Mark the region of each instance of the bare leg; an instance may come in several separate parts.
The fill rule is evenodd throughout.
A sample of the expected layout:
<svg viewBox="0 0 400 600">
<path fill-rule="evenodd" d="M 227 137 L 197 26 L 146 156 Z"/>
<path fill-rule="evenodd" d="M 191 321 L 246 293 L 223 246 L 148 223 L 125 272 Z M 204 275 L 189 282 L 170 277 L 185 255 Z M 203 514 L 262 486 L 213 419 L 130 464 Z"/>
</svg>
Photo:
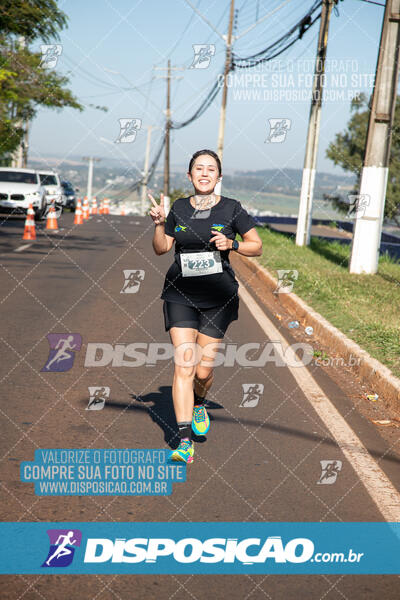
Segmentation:
<svg viewBox="0 0 400 600">
<path fill-rule="evenodd" d="M 177 422 L 191 422 L 194 402 L 193 387 L 193 380 L 196 368 L 195 360 L 193 360 L 193 349 L 188 348 L 183 352 L 178 347 L 185 343 L 189 343 L 194 349 L 196 338 L 197 330 L 192 328 L 171 327 L 170 331 L 170 336 L 176 352 L 173 383 L 172 390 L 174 409 Z M 182 364 L 175 364 L 178 362 L 182 363 L 182 357 L 184 361 L 191 362 L 194 366 L 182 366 Z"/>
<path fill-rule="evenodd" d="M 214 360 L 217 349 L 216 344 L 222 341 L 222 338 L 220 339 L 213 338 L 202 333 L 198 333 L 196 341 L 203 351 L 202 357 L 196 366 L 196 370 L 194 378 L 194 390 L 196 394 L 202 397 L 205 397 L 213 382 L 213 366 L 206 364 L 211 362 Z"/>
</svg>

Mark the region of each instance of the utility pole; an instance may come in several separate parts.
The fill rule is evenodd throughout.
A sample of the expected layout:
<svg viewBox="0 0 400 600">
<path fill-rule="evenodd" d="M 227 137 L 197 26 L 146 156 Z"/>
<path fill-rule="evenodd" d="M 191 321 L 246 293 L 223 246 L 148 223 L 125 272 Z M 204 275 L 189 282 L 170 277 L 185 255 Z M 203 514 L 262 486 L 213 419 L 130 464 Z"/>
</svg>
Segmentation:
<svg viewBox="0 0 400 600">
<path fill-rule="evenodd" d="M 164 197 L 164 205 L 166 209 L 166 215 L 169 210 L 169 199 L 170 167 L 170 140 L 171 118 L 171 108 L 170 104 L 171 88 L 171 71 L 181 71 L 185 69 L 177 67 L 171 67 L 170 59 L 168 61 L 167 72 L 167 76 L 160 76 L 161 78 L 165 78 L 167 81 L 166 106 L 165 144 L 164 155 L 164 185 L 163 189 Z M 155 67 L 155 70 L 166 70 L 162 67 Z M 172 77 L 175 79 L 179 79 L 182 77 Z"/>
<path fill-rule="evenodd" d="M 312 221 L 312 209 L 316 168 L 319 137 L 324 75 L 330 18 L 333 5 L 337 3 L 337 0 L 324 0 L 322 5 L 321 18 L 313 83 L 312 96 L 310 111 L 304 163 L 296 235 L 296 245 L 300 246 L 309 245 Z"/>
<path fill-rule="evenodd" d="M 144 167 L 142 188 L 141 193 L 141 215 L 145 217 L 145 205 L 147 194 L 148 174 L 150 151 L 151 136 L 152 130 L 152 126 L 149 125 L 147 129 L 147 139 L 145 157 Z"/>
<path fill-rule="evenodd" d="M 93 164 L 94 162 L 98 162 L 102 159 L 91 157 L 83 157 L 83 160 L 88 161 L 88 176 L 87 191 L 87 195 L 89 203 L 91 202 L 92 198 L 92 194 L 93 172 Z"/>
<path fill-rule="evenodd" d="M 232 36 L 234 16 L 234 0 L 231 0 L 228 32 L 226 38 L 226 53 L 224 75 L 223 85 L 222 102 L 220 116 L 218 138 L 218 147 L 217 152 L 222 164 L 224 141 L 224 137 L 226 117 L 226 110 L 228 85 L 228 77 L 231 67 L 232 43 Z"/>
<path fill-rule="evenodd" d="M 359 273 L 373 274 L 377 272 L 388 175 L 392 130 L 396 102 L 399 71 L 400 23 L 400 0 L 387 0 L 384 14 L 371 108 L 370 112 L 366 144 L 361 174 L 359 196 L 353 235 L 350 265 L 350 273 Z M 365 212 L 359 211 L 361 201 Z"/>
<path fill-rule="evenodd" d="M 170 96 L 170 91 L 171 65 L 170 60 L 168 60 L 167 75 L 167 85 L 166 108 L 166 119 L 165 140 L 164 163 L 164 197 L 169 199 L 169 178 L 170 156 L 170 127 L 171 123 Z"/>
</svg>

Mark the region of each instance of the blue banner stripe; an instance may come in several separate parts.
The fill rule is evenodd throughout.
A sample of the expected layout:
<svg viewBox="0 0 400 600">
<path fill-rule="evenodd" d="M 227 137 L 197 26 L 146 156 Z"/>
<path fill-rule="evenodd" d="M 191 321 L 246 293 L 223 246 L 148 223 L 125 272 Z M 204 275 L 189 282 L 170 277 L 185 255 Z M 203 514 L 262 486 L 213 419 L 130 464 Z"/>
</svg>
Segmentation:
<svg viewBox="0 0 400 600">
<path fill-rule="evenodd" d="M 156 574 L 178 574 L 183 573 L 216 574 L 272 573 L 280 574 L 400 574 L 400 523 L 336 523 L 192 522 L 148 522 L 110 523 L 98 522 L 44 523 L 12 522 L 0 524 L 1 532 L 0 573 L 5 574 Z"/>
</svg>

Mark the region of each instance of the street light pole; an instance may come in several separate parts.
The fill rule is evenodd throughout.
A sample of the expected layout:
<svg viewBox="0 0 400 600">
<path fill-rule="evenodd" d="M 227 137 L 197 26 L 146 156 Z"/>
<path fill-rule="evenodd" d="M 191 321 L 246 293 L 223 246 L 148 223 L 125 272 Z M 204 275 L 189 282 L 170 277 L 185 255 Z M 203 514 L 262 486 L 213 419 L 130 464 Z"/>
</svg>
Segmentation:
<svg viewBox="0 0 400 600">
<path fill-rule="evenodd" d="M 318 44 L 313 83 L 312 98 L 309 117 L 309 121 L 301 189 L 297 224 L 296 241 L 296 245 L 300 246 L 309 245 L 310 239 L 312 220 L 312 209 L 316 168 L 319 137 L 325 64 L 330 18 L 333 5 L 338 0 L 324 0 L 322 7 Z"/>
<path fill-rule="evenodd" d="M 91 157 L 83 157 L 83 160 L 88 161 L 88 174 L 87 191 L 87 195 L 89 203 L 91 203 L 92 198 L 92 194 L 93 172 L 93 166 L 94 162 L 98 162 L 102 159 Z"/>
<path fill-rule="evenodd" d="M 145 204 L 147 195 L 148 173 L 150 153 L 150 146 L 151 140 L 152 126 L 149 125 L 147 131 L 147 138 L 145 158 L 144 167 L 143 180 L 141 194 L 141 215 L 145 217 Z"/>
<path fill-rule="evenodd" d="M 170 159 L 170 123 L 171 119 L 170 100 L 170 89 L 171 69 L 171 65 L 170 60 L 168 60 L 167 75 L 167 85 L 166 108 L 166 119 L 165 138 L 164 161 L 164 187 L 163 189 L 164 195 L 168 203 L 169 197 L 169 181 Z"/>
</svg>

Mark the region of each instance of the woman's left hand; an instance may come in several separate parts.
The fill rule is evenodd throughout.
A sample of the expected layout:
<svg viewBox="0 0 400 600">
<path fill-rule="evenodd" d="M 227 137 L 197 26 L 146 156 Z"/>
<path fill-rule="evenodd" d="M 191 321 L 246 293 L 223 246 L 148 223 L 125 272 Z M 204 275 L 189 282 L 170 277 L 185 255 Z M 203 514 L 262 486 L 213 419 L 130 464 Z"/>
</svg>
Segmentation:
<svg viewBox="0 0 400 600">
<path fill-rule="evenodd" d="M 210 240 L 210 243 L 215 241 L 215 244 L 218 250 L 230 250 L 232 247 L 232 240 L 226 237 L 225 235 L 218 231 L 214 230 L 211 231 L 215 234 Z"/>
</svg>

